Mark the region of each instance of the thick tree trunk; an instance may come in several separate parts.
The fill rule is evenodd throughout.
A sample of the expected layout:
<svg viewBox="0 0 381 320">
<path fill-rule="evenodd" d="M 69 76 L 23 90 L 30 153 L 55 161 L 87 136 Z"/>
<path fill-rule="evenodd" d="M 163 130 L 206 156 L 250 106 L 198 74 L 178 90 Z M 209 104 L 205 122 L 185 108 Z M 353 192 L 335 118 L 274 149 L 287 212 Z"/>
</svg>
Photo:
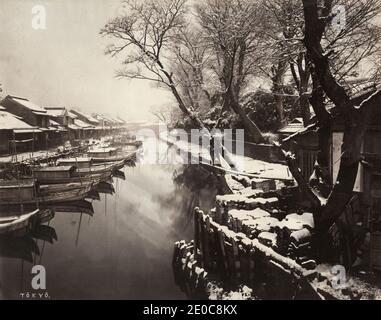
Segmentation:
<svg viewBox="0 0 381 320">
<path fill-rule="evenodd" d="M 351 116 L 346 119 L 342 148 L 342 153 L 339 170 L 336 182 L 328 198 L 327 204 L 322 211 L 319 218 L 320 226 L 324 228 L 328 227 L 338 218 L 345 208 L 346 205 L 353 195 L 353 189 L 355 184 L 359 166 L 362 155 L 361 156 L 362 145 L 373 106 L 381 104 L 381 94 L 378 93 L 373 95 L 370 99 L 365 101 L 361 108 L 362 109 L 353 109 Z"/>
<path fill-rule="evenodd" d="M 254 143 L 265 143 L 264 138 L 261 131 L 255 123 L 250 119 L 246 113 L 239 104 L 238 102 L 232 102 L 231 107 L 236 114 L 238 114 L 244 125 L 244 127 L 249 134 L 252 138 Z"/>
<path fill-rule="evenodd" d="M 315 165 L 315 169 L 310 179 L 310 185 L 316 189 L 322 197 L 328 197 L 332 184 L 330 174 L 330 149 L 331 127 L 331 117 L 325 108 L 324 97 L 324 93 L 316 75 L 312 72 L 312 77 L 313 89 L 312 94 L 309 100 L 316 115 L 318 120 L 318 141 L 319 149 L 317 155 L 317 160 Z"/>
<path fill-rule="evenodd" d="M 243 124 L 246 131 L 252 138 L 255 143 L 263 143 L 264 139 L 262 133 L 256 124 L 250 119 L 246 113 L 239 104 L 238 99 L 238 94 L 235 97 L 233 86 L 234 71 L 235 59 L 235 52 L 231 59 L 232 60 L 228 59 L 230 65 L 224 67 L 224 73 L 226 73 L 228 69 L 229 71 L 224 79 L 226 91 L 224 97 L 223 103 L 222 110 L 226 110 L 230 107 L 240 118 Z M 240 92 L 236 90 L 238 93 Z"/>
<path fill-rule="evenodd" d="M 300 98 L 300 109 L 303 120 L 304 125 L 305 127 L 309 125 L 310 123 L 310 116 L 311 118 L 310 110 L 310 106 L 308 93 L 309 73 L 308 71 L 306 74 L 301 75 L 300 80 L 299 96 Z"/>
<path fill-rule="evenodd" d="M 305 33 L 304 42 L 307 49 L 308 57 L 312 63 L 311 70 L 313 74 L 314 90 L 322 97 L 323 91 L 338 109 L 340 116 L 344 121 L 344 133 L 342 149 L 342 153 L 337 180 L 330 193 L 326 203 L 321 211 L 317 210 L 319 214 L 315 215 L 318 228 L 325 229 L 329 227 L 342 213 L 353 194 L 353 190 L 361 157 L 361 147 L 371 112 L 372 106 L 380 103 L 380 96 L 377 92 L 369 97 L 363 97 L 364 101 L 353 101 L 335 79 L 330 70 L 328 57 L 324 52 L 321 44 L 321 40 L 325 29 L 326 18 L 330 14 L 332 2 L 332 0 L 327 0 L 323 2 L 323 6 L 320 7 L 317 0 L 303 0 L 303 4 L 305 23 Z M 314 107 L 321 129 L 329 128 L 330 121 L 328 113 L 319 100 L 313 101 L 311 102 Z M 319 135 L 321 154 L 319 160 L 322 164 L 326 163 L 327 137 L 322 130 Z M 355 103 L 360 104 L 360 107 L 355 107 Z"/>
</svg>

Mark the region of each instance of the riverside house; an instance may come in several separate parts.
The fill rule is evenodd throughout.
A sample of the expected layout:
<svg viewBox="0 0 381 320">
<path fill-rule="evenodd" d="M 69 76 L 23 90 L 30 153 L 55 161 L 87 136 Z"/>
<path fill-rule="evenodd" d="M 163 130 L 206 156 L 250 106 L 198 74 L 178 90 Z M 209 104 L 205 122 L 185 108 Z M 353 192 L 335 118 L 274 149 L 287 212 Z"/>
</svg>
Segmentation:
<svg viewBox="0 0 381 320">
<path fill-rule="evenodd" d="M 2 100 L 1 99 L 0 105 L 5 108 L 6 111 L 16 116 L 21 120 L 31 126 L 38 128 L 38 132 L 35 132 L 34 138 L 34 147 L 36 150 L 41 149 L 47 149 L 49 146 L 49 131 L 53 131 L 53 128 L 49 128 L 49 117 L 46 110 L 42 107 L 32 102 L 25 98 L 8 95 Z"/>
<path fill-rule="evenodd" d="M 6 109 L 0 106 L 0 155 L 6 155 L 13 154 L 17 152 L 29 151 L 33 150 L 34 137 L 40 130 L 36 127 L 31 126 L 23 121 L 18 117 L 13 115 L 5 110 Z"/>
</svg>

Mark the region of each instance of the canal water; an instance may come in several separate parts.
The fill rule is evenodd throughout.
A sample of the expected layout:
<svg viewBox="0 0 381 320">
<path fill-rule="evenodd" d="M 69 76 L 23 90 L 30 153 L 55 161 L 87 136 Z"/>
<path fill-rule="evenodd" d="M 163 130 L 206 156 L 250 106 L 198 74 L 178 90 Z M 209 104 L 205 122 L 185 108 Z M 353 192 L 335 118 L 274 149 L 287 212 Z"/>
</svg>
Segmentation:
<svg viewBox="0 0 381 320">
<path fill-rule="evenodd" d="M 186 299 L 185 294 L 175 285 L 171 263 L 174 242 L 182 239 L 189 240 L 193 238 L 193 221 L 192 210 L 196 205 L 208 209 L 213 205 L 214 197 L 217 192 L 212 176 L 196 165 L 138 165 L 124 168 L 125 180 L 113 178 L 113 186 L 115 190 L 114 194 L 100 193 L 100 200 L 92 200 L 94 212 L 92 216 L 83 212 L 56 212 L 54 218 L 47 223 L 45 228 L 56 236 L 52 243 L 32 235 L 19 239 L 0 239 L 0 298 L 11 299 L 26 298 L 26 294 L 35 292 L 31 286 L 33 265 L 43 265 L 46 271 L 46 290 L 42 291 L 52 299 Z M 33 263 L 22 257 L 32 252 Z"/>
</svg>

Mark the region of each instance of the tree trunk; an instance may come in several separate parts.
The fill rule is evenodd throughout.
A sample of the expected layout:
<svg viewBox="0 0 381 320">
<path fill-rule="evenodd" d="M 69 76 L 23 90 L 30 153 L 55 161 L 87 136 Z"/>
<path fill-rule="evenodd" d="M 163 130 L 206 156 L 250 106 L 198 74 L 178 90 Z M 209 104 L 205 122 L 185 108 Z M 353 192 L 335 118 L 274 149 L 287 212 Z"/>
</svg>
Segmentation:
<svg viewBox="0 0 381 320">
<path fill-rule="evenodd" d="M 273 92 L 275 95 L 275 105 L 278 116 L 278 120 L 279 124 L 280 127 L 284 125 L 285 123 L 285 119 L 283 101 L 283 82 L 285 73 L 287 69 L 287 64 L 284 60 L 279 60 L 278 64 L 275 66 L 273 66 L 273 75 L 272 79 L 273 85 Z"/>
<path fill-rule="evenodd" d="M 310 123 L 310 105 L 309 101 L 308 92 L 309 72 L 305 72 L 307 73 L 300 76 L 300 87 L 299 91 L 300 103 L 300 109 L 303 120 L 304 126 L 307 127 Z"/>
<path fill-rule="evenodd" d="M 330 125 L 331 121 L 329 115 L 322 102 L 324 92 L 338 109 L 340 116 L 344 121 L 344 134 L 342 148 L 342 152 L 337 180 L 330 193 L 326 203 L 321 212 L 318 207 L 315 215 L 317 228 L 325 230 L 341 215 L 349 200 L 351 199 L 361 157 L 361 147 L 371 112 L 372 106 L 381 102 L 380 94 L 374 94 L 369 97 L 362 97 L 363 101 L 353 101 L 339 84 L 333 76 L 330 70 L 328 56 L 324 53 L 321 42 L 327 20 L 321 17 L 326 17 L 330 14 L 332 2 L 331 0 L 324 1 L 323 7 L 317 0 L 302 0 L 305 20 L 305 33 L 304 42 L 307 49 L 308 58 L 311 62 L 311 69 L 315 96 L 311 97 L 311 101 L 318 119 L 320 128 L 319 137 L 320 151 L 321 153 L 318 159 L 322 164 L 331 163 L 327 159 L 328 150 L 327 135 L 322 131 L 330 129 Z M 355 103 L 360 103 L 359 108 L 355 107 Z"/>
<path fill-rule="evenodd" d="M 265 141 L 261 131 L 255 123 L 250 119 L 246 113 L 239 104 L 238 102 L 234 101 L 231 105 L 231 107 L 236 114 L 238 114 L 243 123 L 245 128 L 248 132 L 249 134 L 252 138 L 254 143 L 264 143 Z"/>
<path fill-rule="evenodd" d="M 255 143 L 264 143 L 264 139 L 262 133 L 256 124 L 250 119 L 246 113 L 239 104 L 238 100 L 238 96 L 234 96 L 233 84 L 234 72 L 235 56 L 236 52 L 235 50 L 232 59 L 228 59 L 229 63 L 229 67 L 226 66 L 224 67 L 225 73 L 228 72 L 229 77 L 225 77 L 225 83 L 226 91 L 224 97 L 223 105 L 222 110 L 227 110 L 229 106 L 240 118 L 243 123 L 245 129 L 249 134 L 252 138 Z"/>
<path fill-rule="evenodd" d="M 345 208 L 346 205 L 353 195 L 353 191 L 358 171 L 359 164 L 362 157 L 361 153 L 362 145 L 369 120 L 372 113 L 372 106 L 381 104 L 381 94 L 378 93 L 373 95 L 370 99 L 365 101 L 360 109 L 353 110 L 351 116 L 346 119 L 342 148 L 342 157 L 341 157 L 339 170 L 336 182 L 329 197 L 326 205 L 321 213 L 319 220 L 319 225 L 323 228 L 329 227 L 341 214 Z"/>
</svg>

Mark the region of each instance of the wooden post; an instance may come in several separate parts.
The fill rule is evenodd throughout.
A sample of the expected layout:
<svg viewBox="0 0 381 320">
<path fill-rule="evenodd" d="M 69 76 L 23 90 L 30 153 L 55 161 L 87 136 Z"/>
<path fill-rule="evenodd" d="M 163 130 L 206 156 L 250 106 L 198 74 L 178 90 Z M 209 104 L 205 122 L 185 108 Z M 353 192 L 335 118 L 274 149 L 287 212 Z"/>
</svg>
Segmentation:
<svg viewBox="0 0 381 320">
<path fill-rule="evenodd" d="M 211 256 L 210 255 L 210 217 L 207 215 L 202 214 L 201 219 L 202 219 L 203 233 L 202 231 L 203 237 L 203 242 L 204 268 L 205 268 L 209 269 L 211 265 L 210 260 Z"/>
</svg>

